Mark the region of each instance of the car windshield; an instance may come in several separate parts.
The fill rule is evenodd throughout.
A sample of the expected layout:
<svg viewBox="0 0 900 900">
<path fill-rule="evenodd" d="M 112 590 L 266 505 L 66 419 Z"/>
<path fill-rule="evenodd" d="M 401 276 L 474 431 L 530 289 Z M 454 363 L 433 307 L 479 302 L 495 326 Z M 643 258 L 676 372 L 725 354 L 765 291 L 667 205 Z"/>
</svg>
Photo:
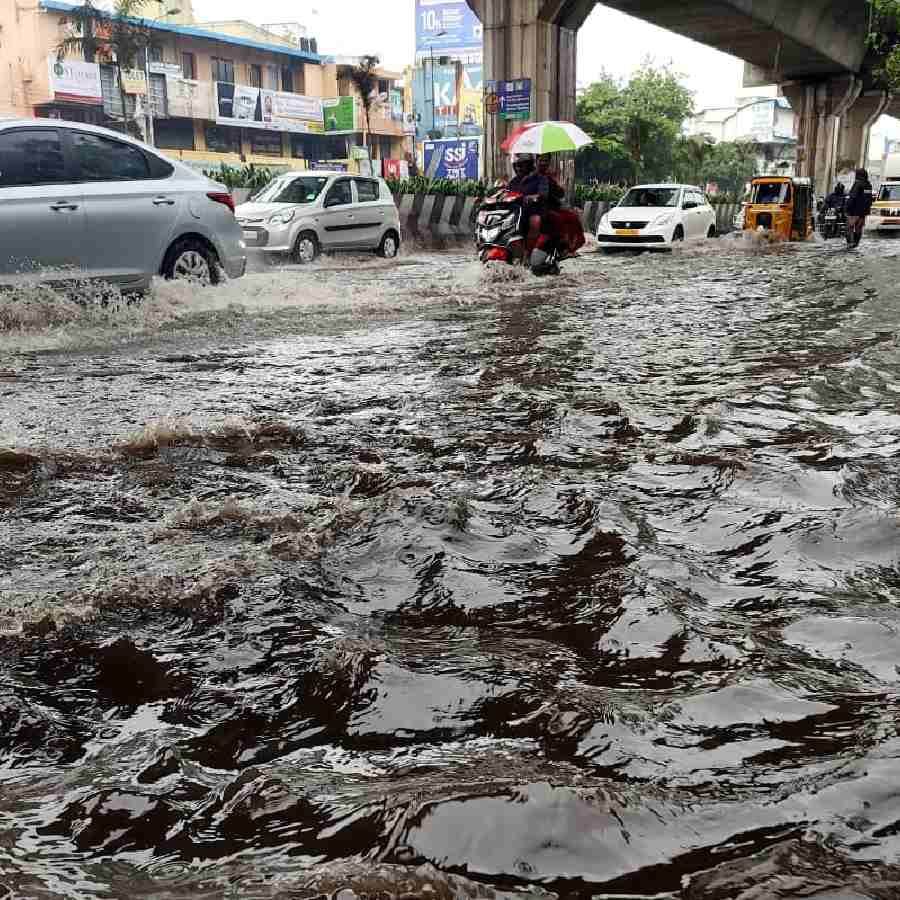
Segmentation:
<svg viewBox="0 0 900 900">
<path fill-rule="evenodd" d="M 878 199 L 879 201 L 896 202 L 900 202 L 900 184 L 891 184 L 887 185 L 883 185 L 881 188 Z"/>
<path fill-rule="evenodd" d="M 786 182 L 769 182 L 756 184 L 753 188 L 752 203 L 757 204 L 780 204 L 789 202 L 790 198 L 790 185 Z"/>
<path fill-rule="evenodd" d="M 623 207 L 632 207 L 636 208 L 643 207 L 651 208 L 660 207 L 677 207 L 680 188 L 645 188 L 639 187 L 630 189 L 619 205 Z"/>
<path fill-rule="evenodd" d="M 297 177 L 288 179 L 282 178 L 276 179 L 264 188 L 260 193 L 253 197 L 253 202 L 264 202 L 302 204 L 314 202 L 318 198 L 328 181 L 328 177 Z"/>
</svg>

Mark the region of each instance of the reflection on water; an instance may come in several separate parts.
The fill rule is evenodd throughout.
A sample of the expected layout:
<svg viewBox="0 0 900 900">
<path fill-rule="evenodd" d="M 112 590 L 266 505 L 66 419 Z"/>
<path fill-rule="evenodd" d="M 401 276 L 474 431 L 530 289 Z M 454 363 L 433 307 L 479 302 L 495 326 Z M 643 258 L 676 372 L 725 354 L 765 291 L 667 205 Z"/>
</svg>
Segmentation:
<svg viewBox="0 0 900 900">
<path fill-rule="evenodd" d="M 467 256 L 421 254 L 398 265 L 356 258 L 265 271 L 206 291 L 161 284 L 139 305 L 84 287 L 68 297 L 33 284 L 0 299 L 0 897 L 159 898 L 370 896 L 446 897 L 895 898 L 900 895 L 900 737 L 897 726 L 900 650 L 898 260 L 891 242 L 868 241 L 856 255 L 820 244 L 772 248 L 726 239 L 663 256 L 586 256 L 553 281 L 478 269 Z"/>
</svg>

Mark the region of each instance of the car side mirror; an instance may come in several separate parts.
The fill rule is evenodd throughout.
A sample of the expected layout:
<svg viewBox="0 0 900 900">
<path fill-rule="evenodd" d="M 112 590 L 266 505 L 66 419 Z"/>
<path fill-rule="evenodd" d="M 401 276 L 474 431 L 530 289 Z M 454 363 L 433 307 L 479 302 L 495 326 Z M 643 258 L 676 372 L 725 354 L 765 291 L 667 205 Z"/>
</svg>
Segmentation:
<svg viewBox="0 0 900 900">
<path fill-rule="evenodd" d="M 330 197 L 325 199 L 324 207 L 327 208 L 339 205 L 341 204 L 341 198 L 337 197 Z"/>
<path fill-rule="evenodd" d="M 682 210 L 688 210 L 693 209 L 697 207 L 697 203 L 690 201 L 685 201 L 682 206 Z"/>
</svg>

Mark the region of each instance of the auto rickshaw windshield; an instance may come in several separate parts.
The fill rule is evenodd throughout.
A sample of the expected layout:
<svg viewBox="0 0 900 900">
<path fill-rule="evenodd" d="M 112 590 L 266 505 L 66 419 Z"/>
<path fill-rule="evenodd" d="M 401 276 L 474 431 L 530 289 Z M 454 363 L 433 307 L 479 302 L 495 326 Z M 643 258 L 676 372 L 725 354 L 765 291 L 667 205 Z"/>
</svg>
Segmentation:
<svg viewBox="0 0 900 900">
<path fill-rule="evenodd" d="M 789 182 L 764 182 L 755 184 L 754 183 L 751 203 L 760 205 L 769 204 L 782 204 L 789 203 L 791 199 L 791 190 Z"/>
</svg>

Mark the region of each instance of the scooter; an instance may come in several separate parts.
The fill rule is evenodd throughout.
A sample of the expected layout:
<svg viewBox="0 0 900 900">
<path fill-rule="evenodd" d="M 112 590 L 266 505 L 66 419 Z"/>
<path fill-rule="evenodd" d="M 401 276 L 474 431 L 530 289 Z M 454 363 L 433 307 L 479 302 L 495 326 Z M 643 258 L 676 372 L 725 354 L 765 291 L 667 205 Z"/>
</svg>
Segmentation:
<svg viewBox="0 0 900 900">
<path fill-rule="evenodd" d="M 558 234 L 541 234 L 530 252 L 524 235 L 523 220 L 525 214 L 524 197 L 521 193 L 500 189 L 484 199 L 477 215 L 475 234 L 475 243 L 481 262 L 499 261 L 512 265 L 528 265 L 535 276 L 560 275 L 560 261 L 569 255 L 566 242 Z"/>
</svg>

